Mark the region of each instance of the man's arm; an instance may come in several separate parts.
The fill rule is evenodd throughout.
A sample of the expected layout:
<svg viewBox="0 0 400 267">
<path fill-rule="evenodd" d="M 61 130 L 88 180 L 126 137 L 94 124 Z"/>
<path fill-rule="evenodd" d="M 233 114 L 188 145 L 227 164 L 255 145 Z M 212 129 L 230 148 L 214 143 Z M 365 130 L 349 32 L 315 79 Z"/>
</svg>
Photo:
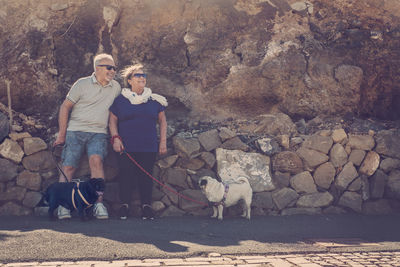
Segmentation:
<svg viewBox="0 0 400 267">
<path fill-rule="evenodd" d="M 59 131 L 56 139 L 53 145 L 54 146 L 56 146 L 60 144 L 64 144 L 65 142 L 67 127 L 68 123 L 69 115 L 74 105 L 75 104 L 71 101 L 67 99 L 66 98 L 60 108 L 58 121 L 59 123 Z"/>
<path fill-rule="evenodd" d="M 112 137 L 112 144 L 114 151 L 118 152 L 122 152 L 124 149 L 124 147 L 121 138 L 119 137 L 118 130 L 118 117 L 115 115 L 110 111 L 109 116 L 109 128 L 110 134 Z"/>
</svg>

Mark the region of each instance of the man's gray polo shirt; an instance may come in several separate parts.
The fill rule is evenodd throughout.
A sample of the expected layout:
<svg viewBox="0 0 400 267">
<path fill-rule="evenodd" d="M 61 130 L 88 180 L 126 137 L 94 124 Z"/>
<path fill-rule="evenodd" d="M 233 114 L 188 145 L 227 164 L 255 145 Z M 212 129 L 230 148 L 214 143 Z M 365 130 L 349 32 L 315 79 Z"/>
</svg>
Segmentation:
<svg viewBox="0 0 400 267">
<path fill-rule="evenodd" d="M 116 97 L 120 94 L 121 90 L 119 83 L 113 80 L 105 86 L 99 84 L 93 72 L 92 76 L 85 77 L 78 80 L 71 88 L 66 98 L 74 103 L 70 116 L 67 129 L 69 131 L 78 131 L 98 133 L 107 133 L 108 120 L 109 116 L 109 108 Z"/>
</svg>

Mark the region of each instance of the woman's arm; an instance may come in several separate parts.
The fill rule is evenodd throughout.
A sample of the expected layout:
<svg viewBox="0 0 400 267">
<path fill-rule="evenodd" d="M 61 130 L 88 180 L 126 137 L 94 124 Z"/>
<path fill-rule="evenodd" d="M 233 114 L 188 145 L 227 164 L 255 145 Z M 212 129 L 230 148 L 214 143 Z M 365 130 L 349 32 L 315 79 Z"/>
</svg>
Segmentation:
<svg viewBox="0 0 400 267">
<path fill-rule="evenodd" d="M 114 151 L 118 152 L 122 152 L 124 149 L 124 147 L 121 138 L 119 137 L 118 130 L 118 117 L 116 116 L 110 111 L 109 118 L 109 128 L 110 134 L 112 138 L 112 144 Z"/>
<path fill-rule="evenodd" d="M 160 139 L 159 150 L 159 154 L 162 155 L 167 153 L 167 130 L 167 123 L 165 113 L 164 111 L 163 111 L 159 113 L 158 118 L 159 125 L 160 131 Z"/>
</svg>

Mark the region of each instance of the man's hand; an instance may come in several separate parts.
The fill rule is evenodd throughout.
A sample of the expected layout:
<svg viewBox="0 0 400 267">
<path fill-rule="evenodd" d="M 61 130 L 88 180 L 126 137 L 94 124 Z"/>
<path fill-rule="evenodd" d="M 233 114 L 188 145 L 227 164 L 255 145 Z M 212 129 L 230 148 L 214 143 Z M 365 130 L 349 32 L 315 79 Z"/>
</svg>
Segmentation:
<svg viewBox="0 0 400 267">
<path fill-rule="evenodd" d="M 54 147 L 58 145 L 61 145 L 65 143 L 65 135 L 63 135 L 59 133 L 58 133 L 57 137 L 53 144 L 53 148 Z"/>
</svg>

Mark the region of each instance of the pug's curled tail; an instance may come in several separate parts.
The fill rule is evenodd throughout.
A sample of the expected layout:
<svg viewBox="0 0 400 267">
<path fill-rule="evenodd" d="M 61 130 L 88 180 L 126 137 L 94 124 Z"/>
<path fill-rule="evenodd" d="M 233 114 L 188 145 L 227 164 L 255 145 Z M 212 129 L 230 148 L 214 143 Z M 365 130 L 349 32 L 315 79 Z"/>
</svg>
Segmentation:
<svg viewBox="0 0 400 267">
<path fill-rule="evenodd" d="M 245 183 L 249 184 L 249 182 L 247 178 L 243 176 L 239 177 L 236 181 L 238 183 Z"/>
</svg>

